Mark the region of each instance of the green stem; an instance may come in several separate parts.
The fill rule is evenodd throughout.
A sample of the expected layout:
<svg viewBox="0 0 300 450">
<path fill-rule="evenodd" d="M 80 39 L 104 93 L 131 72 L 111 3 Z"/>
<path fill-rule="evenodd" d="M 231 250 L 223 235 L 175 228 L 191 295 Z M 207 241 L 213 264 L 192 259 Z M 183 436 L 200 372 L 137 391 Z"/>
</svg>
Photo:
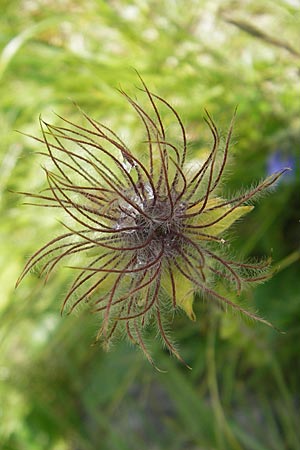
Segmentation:
<svg viewBox="0 0 300 450">
<path fill-rule="evenodd" d="M 284 258 L 274 266 L 274 270 L 276 273 L 283 270 L 291 265 L 300 259 L 300 251 L 298 250 L 296 250 L 289 255 Z"/>
<path fill-rule="evenodd" d="M 224 438 L 225 435 L 232 450 L 242 450 L 241 446 L 234 435 L 226 420 L 225 414 L 221 403 L 217 379 L 215 356 L 215 344 L 217 328 L 217 318 L 214 313 L 212 316 L 211 324 L 208 337 L 207 354 L 208 378 L 208 385 L 212 401 L 212 403 L 216 419 L 215 431 L 218 448 L 220 450 L 226 449 Z"/>
</svg>

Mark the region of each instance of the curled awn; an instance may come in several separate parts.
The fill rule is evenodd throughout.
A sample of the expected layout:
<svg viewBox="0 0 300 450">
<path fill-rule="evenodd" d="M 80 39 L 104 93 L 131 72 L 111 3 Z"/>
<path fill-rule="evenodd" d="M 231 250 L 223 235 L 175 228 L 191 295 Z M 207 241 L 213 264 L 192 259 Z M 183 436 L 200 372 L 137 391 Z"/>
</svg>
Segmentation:
<svg viewBox="0 0 300 450">
<path fill-rule="evenodd" d="M 205 161 L 199 166 L 191 168 L 188 159 L 187 137 L 182 120 L 172 105 L 158 95 L 151 92 L 141 79 L 143 92 L 149 106 L 145 108 L 124 92 L 120 91 L 136 112 L 144 129 L 145 140 L 139 145 L 142 150 L 134 152 L 113 130 L 82 112 L 86 125 L 82 126 L 63 118 L 59 127 L 40 119 L 41 137 L 35 139 L 45 146 L 44 154 L 51 162 L 53 169 L 44 169 L 48 184 L 47 190 L 39 194 L 22 193 L 38 201 L 38 206 L 55 207 L 64 210 L 69 219 L 63 226 L 65 232 L 44 245 L 30 257 L 17 283 L 37 264 L 40 268 L 40 273 L 48 278 L 57 265 L 67 261 L 75 274 L 64 300 L 62 310 L 72 311 L 83 302 L 91 303 L 93 311 L 101 316 L 101 325 L 97 336 L 107 348 L 115 335 L 125 336 L 140 347 L 151 363 L 152 359 L 144 335 L 154 327 L 169 352 L 182 360 L 168 332 L 173 312 L 183 309 L 190 319 L 195 320 L 193 305 L 195 293 L 200 293 L 207 299 L 232 308 L 253 319 L 269 324 L 266 320 L 247 310 L 221 293 L 217 286 L 221 283 L 238 294 L 249 284 L 262 281 L 269 276 L 269 259 L 258 262 L 243 262 L 228 257 L 226 231 L 234 222 L 252 210 L 250 202 L 263 191 L 272 186 L 285 170 L 273 174 L 248 191 L 228 199 L 223 198 L 220 186 L 227 160 L 234 118 L 230 125 L 225 142 L 221 143 L 219 132 L 210 114 L 206 112 L 205 121 L 212 134 L 212 147 Z M 162 108 L 171 115 L 178 130 L 177 137 L 165 127 L 162 116 Z M 75 256 L 77 264 L 72 263 Z"/>
</svg>

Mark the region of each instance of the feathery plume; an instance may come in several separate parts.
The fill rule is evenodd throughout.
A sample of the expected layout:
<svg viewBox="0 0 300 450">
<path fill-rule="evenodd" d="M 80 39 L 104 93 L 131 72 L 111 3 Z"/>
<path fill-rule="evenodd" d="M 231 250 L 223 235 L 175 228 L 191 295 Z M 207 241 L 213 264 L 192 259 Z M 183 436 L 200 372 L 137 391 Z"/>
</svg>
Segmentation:
<svg viewBox="0 0 300 450">
<path fill-rule="evenodd" d="M 30 257 L 19 278 L 17 285 L 34 266 L 41 265 L 40 273 L 48 278 L 59 263 L 82 255 L 84 262 L 78 266 L 72 266 L 76 274 L 63 302 L 62 311 L 68 308 L 70 313 L 82 302 L 87 301 L 92 305 L 92 309 L 101 316 L 101 326 L 97 336 L 107 348 L 114 336 L 126 334 L 130 341 L 138 345 L 152 364 L 153 362 L 144 337 L 148 329 L 155 327 L 164 344 L 171 354 L 183 361 L 167 330 L 172 313 L 181 307 L 191 320 L 195 320 L 193 309 L 194 294 L 198 292 L 257 321 L 270 325 L 267 321 L 221 294 L 216 287 L 218 282 L 224 283 L 239 294 L 247 285 L 264 281 L 269 275 L 269 259 L 256 263 L 237 261 L 226 257 L 226 231 L 233 223 L 253 209 L 249 202 L 274 184 L 287 169 L 273 174 L 248 191 L 225 200 L 220 193 L 220 185 L 226 165 L 234 120 L 233 116 L 223 147 L 215 122 L 207 111 L 204 119 L 212 134 L 212 147 L 202 166 L 187 170 L 187 136 L 181 119 L 174 107 L 158 95 L 151 93 L 141 78 L 143 92 L 149 103 L 150 111 L 146 110 L 135 100 L 120 90 L 137 114 L 144 128 L 146 140 L 140 145 L 147 150 L 142 153 L 133 152 L 113 130 L 82 112 L 87 126 L 81 126 L 61 117 L 62 126 L 54 126 L 40 118 L 42 137 L 34 138 L 45 146 L 46 152 L 41 153 L 52 161 L 53 170 L 44 169 L 49 188 L 41 194 L 22 193 L 39 201 L 39 206 L 62 208 L 74 224 L 61 223 L 66 231 L 46 244 Z M 175 143 L 163 123 L 161 108 L 166 108 L 173 118 L 180 132 Z"/>
</svg>

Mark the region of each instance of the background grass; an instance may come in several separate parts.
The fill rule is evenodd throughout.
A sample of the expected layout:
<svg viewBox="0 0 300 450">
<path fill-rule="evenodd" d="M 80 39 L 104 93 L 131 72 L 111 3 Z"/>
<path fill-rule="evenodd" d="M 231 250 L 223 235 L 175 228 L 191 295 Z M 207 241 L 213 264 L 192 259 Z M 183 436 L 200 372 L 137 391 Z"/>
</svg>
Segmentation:
<svg viewBox="0 0 300 450">
<path fill-rule="evenodd" d="M 298 0 L 257 1 L 239 0 L 155 0 L 145 1 L 1 0 L 0 31 L 0 198 L 1 202 L 0 279 L 1 346 L 0 359 L 0 448 L 7 450 L 137 450 L 141 449 L 204 450 L 300 450 L 299 412 L 300 342 L 299 212 L 300 208 L 300 41 L 300 5 Z M 93 117 L 107 122 L 133 144 L 140 134 L 133 112 L 115 88 L 121 86 L 133 95 L 138 81 L 134 69 L 138 70 L 150 87 L 177 107 L 188 130 L 192 152 L 209 145 L 208 134 L 202 119 L 204 107 L 208 109 L 225 134 L 236 104 L 238 108 L 228 192 L 246 186 L 266 175 L 268 163 L 277 151 L 294 167 L 291 176 L 285 177 L 274 192 L 262 200 L 248 218 L 236 227 L 237 237 L 231 245 L 246 256 L 272 255 L 279 272 L 273 279 L 249 294 L 249 302 L 286 334 L 282 334 L 261 325 L 250 326 L 237 317 L 221 312 L 211 305 L 197 302 L 197 323 L 191 323 L 184 315 L 175 319 L 173 326 L 183 355 L 193 368 L 190 372 L 153 344 L 153 351 L 158 365 L 167 370 L 166 374 L 157 373 L 136 350 L 121 342 L 107 355 L 97 346 L 91 346 L 97 330 L 97 317 L 82 311 L 67 317 L 59 317 L 60 305 L 69 280 L 68 269 L 60 269 L 45 287 L 36 273 L 31 273 L 16 292 L 14 284 L 28 256 L 57 231 L 58 225 L 54 212 L 21 205 L 22 200 L 10 190 L 36 191 L 44 187 L 43 161 L 33 153 L 39 145 L 13 130 L 39 135 L 38 115 L 57 122 L 54 111 L 76 121 L 81 120 L 71 101 L 76 102 Z"/>
</svg>

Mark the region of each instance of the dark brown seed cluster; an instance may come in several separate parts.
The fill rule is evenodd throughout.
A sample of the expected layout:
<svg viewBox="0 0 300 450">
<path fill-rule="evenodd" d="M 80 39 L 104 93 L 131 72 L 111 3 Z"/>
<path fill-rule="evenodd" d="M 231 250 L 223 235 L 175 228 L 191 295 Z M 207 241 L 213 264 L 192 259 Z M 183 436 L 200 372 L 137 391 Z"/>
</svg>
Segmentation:
<svg viewBox="0 0 300 450">
<path fill-rule="evenodd" d="M 101 326 L 97 337 L 107 346 L 114 336 L 126 334 L 130 341 L 138 345 L 152 363 L 145 339 L 146 330 L 154 327 L 169 352 L 182 359 L 167 332 L 172 312 L 179 308 L 183 309 L 191 319 L 195 318 L 192 307 L 194 293 L 199 292 L 256 320 L 267 322 L 219 293 L 218 283 L 224 283 L 240 293 L 245 285 L 265 280 L 270 261 L 254 263 L 233 260 L 227 257 L 225 231 L 237 220 L 252 209 L 247 203 L 276 182 L 282 172 L 274 174 L 249 191 L 229 199 L 223 199 L 219 187 L 225 169 L 233 124 L 233 120 L 223 146 L 216 125 L 207 112 L 205 120 L 211 131 L 213 142 L 211 150 L 201 165 L 190 168 L 186 165 L 187 139 L 183 124 L 176 110 L 161 97 L 150 92 L 141 79 L 150 107 L 148 111 L 122 91 L 140 119 L 145 131 L 145 139 L 141 145 L 142 151 L 134 153 L 113 130 L 83 113 L 87 126 L 81 126 L 61 117 L 63 126 L 54 126 L 40 119 L 42 138 L 34 138 L 46 147 L 44 154 L 53 166 L 45 171 L 48 183 L 46 191 L 40 194 L 23 193 L 32 198 L 39 199 L 39 206 L 62 208 L 71 221 L 63 224 L 66 231 L 43 246 L 28 261 L 17 283 L 36 265 L 40 265 L 40 273 L 49 276 L 57 265 L 67 259 L 77 273 L 65 298 L 62 309 L 69 308 L 69 312 L 86 300 L 101 317 Z M 178 130 L 176 144 L 165 128 L 161 112 L 162 108 L 173 117 Z"/>
</svg>

